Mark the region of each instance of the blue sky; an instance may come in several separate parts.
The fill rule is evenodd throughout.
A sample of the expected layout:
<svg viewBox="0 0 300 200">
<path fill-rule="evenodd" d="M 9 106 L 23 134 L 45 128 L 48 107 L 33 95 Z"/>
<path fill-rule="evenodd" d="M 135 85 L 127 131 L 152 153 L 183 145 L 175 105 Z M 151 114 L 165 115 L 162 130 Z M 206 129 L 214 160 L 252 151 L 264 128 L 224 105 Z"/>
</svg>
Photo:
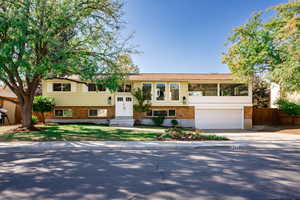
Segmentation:
<svg viewBox="0 0 300 200">
<path fill-rule="evenodd" d="M 221 64 L 222 53 L 227 49 L 224 45 L 229 35 L 231 30 L 235 27 L 245 23 L 252 13 L 282 3 L 287 2 L 287 0 L 127 0 L 125 6 L 125 19 L 127 22 L 127 32 L 135 32 L 135 36 L 131 42 L 138 46 L 138 50 L 142 52 L 141 54 L 132 56 L 134 61 L 139 67 L 141 72 L 169 73 L 218 73 L 229 72 L 226 65 Z"/>
</svg>

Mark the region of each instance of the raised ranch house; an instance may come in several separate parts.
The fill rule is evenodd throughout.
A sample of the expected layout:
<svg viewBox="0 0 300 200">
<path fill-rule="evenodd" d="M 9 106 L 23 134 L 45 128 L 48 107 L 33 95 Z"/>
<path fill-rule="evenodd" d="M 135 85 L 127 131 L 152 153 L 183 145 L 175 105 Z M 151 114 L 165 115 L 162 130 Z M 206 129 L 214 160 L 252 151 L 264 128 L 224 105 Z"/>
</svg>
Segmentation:
<svg viewBox="0 0 300 200">
<path fill-rule="evenodd" d="M 54 112 L 46 114 L 46 122 L 73 123 L 90 123 L 105 124 L 125 126 L 132 126 L 134 121 L 138 114 L 133 111 L 133 105 L 135 100 L 130 92 L 136 88 L 140 88 L 146 93 L 151 94 L 149 100 L 152 104 L 151 111 L 142 116 L 142 124 L 152 124 L 151 118 L 157 116 L 165 116 L 164 126 L 171 125 L 171 120 L 174 119 L 178 120 L 180 126 L 201 129 L 240 129 L 252 127 L 252 90 L 251 85 L 247 85 L 235 82 L 230 74 L 164 74 L 147 73 L 141 74 L 129 75 L 127 80 L 121 88 L 116 92 L 112 93 L 105 88 L 92 83 L 84 84 L 71 77 L 67 80 L 57 79 L 44 80 L 42 84 L 43 90 L 43 95 L 55 98 L 56 106 Z"/>
</svg>

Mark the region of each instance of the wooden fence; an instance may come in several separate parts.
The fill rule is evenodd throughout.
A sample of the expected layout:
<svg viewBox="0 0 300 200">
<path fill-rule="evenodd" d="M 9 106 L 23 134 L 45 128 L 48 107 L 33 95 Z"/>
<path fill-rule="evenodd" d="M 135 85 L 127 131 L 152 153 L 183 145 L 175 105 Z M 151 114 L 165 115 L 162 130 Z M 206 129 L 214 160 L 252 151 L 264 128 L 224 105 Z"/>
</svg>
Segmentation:
<svg viewBox="0 0 300 200">
<path fill-rule="evenodd" d="M 253 108 L 253 125 L 300 125 L 300 116 L 290 116 L 282 112 L 275 108 Z"/>
</svg>

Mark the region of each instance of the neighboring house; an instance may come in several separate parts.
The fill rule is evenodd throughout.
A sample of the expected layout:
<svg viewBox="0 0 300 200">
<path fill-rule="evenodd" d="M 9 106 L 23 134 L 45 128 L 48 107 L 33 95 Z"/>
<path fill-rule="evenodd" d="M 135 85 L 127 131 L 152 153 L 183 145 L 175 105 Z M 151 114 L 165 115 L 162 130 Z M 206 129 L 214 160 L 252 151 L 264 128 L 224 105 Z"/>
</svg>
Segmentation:
<svg viewBox="0 0 300 200">
<path fill-rule="evenodd" d="M 20 107 L 16 104 L 12 102 L 5 100 L 4 100 L 0 98 L 0 108 L 7 110 L 7 115 L 8 119 L 9 120 L 5 119 L 5 124 L 16 124 L 21 122 L 21 116 Z M 9 88 L 4 86 L 0 86 L 0 97 L 4 97 L 12 100 L 17 101 L 17 97 L 16 96 Z"/>
<path fill-rule="evenodd" d="M 300 103 L 300 91 L 296 92 L 287 92 L 281 91 L 280 87 L 279 85 L 275 83 L 271 83 L 270 90 L 271 88 L 271 108 L 278 108 L 278 105 L 276 103 L 280 98 L 284 98 L 292 102 L 296 103 Z"/>
<path fill-rule="evenodd" d="M 130 75 L 124 85 L 117 92 L 112 93 L 103 87 L 98 87 L 98 92 L 95 84 L 91 83 L 87 84 L 81 83 L 75 78 L 69 78 L 69 80 L 56 79 L 44 80 L 42 83 L 42 91 L 44 96 L 54 97 L 56 102 L 56 107 L 53 113 L 47 113 L 46 118 L 46 122 L 77 123 L 82 123 L 87 122 L 91 123 L 131 126 L 136 115 L 133 110 L 134 99 L 130 93 L 132 89 L 140 88 L 151 96 L 150 100 L 152 105 L 151 111 L 145 114 L 141 120 L 143 124 L 152 124 L 151 118 L 157 116 L 165 116 L 166 119 L 163 125 L 171 125 L 171 119 L 177 119 L 181 127 L 190 127 L 202 129 L 240 129 L 252 127 L 252 90 L 251 86 L 235 82 L 230 74 L 166 74 L 147 73 L 143 74 Z"/>
</svg>

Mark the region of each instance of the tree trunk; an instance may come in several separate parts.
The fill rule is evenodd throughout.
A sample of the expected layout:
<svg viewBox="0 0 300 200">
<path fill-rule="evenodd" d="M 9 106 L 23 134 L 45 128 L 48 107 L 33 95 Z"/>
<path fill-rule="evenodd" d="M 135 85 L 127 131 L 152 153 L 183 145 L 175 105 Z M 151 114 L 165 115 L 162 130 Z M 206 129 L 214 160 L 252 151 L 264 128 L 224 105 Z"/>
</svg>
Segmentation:
<svg viewBox="0 0 300 200">
<path fill-rule="evenodd" d="M 32 121 L 32 103 L 33 105 L 32 98 L 30 97 L 26 97 L 28 98 L 25 98 L 23 103 L 21 105 L 22 122 L 22 127 L 24 128 L 31 129 L 29 130 L 34 129 L 34 127 Z"/>
<path fill-rule="evenodd" d="M 44 112 L 41 112 L 41 119 L 43 124 L 45 124 L 45 117 Z"/>
</svg>

